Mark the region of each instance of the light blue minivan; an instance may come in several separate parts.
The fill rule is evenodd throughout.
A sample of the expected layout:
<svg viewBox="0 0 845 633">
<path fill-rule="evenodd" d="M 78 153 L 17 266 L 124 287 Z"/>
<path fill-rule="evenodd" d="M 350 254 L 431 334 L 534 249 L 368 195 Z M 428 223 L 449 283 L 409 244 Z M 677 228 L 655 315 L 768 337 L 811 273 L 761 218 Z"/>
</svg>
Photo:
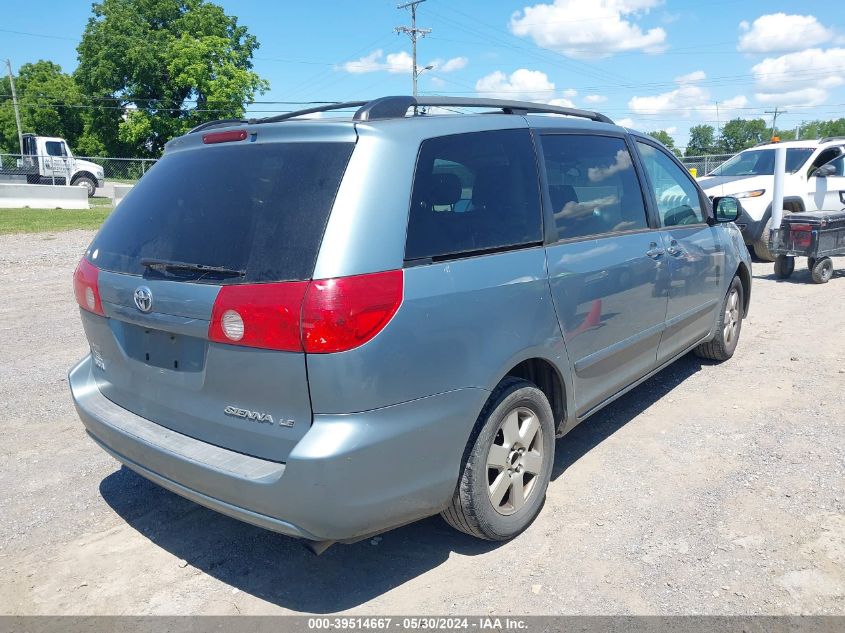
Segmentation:
<svg viewBox="0 0 845 633">
<path fill-rule="evenodd" d="M 617 126 L 599 113 L 532 103 L 478 99 L 386 97 L 367 102 L 342 103 L 259 120 L 211 122 L 169 142 L 165 153 L 110 216 L 79 263 L 73 283 L 91 353 L 70 371 L 70 387 L 77 410 L 92 439 L 123 464 L 160 485 L 211 509 L 322 547 L 334 541 L 349 542 L 434 514 L 468 534 L 491 540 L 507 540 L 526 528 L 540 510 L 551 476 L 556 438 L 673 361 L 692 351 L 716 362 L 730 359 L 736 348 L 751 292 L 751 262 L 735 221 L 739 207 L 734 197 L 709 200 L 673 155 L 650 137 Z M 353 110 L 351 118 L 301 118 L 317 110 Z"/>
</svg>

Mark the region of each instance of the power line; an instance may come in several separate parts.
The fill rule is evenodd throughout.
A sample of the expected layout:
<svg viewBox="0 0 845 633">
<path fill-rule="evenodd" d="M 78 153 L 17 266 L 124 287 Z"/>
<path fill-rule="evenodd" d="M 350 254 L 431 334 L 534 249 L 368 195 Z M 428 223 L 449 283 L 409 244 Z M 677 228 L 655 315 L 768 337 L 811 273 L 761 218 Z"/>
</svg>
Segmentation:
<svg viewBox="0 0 845 633">
<path fill-rule="evenodd" d="M 22 31 L 4 29 L 0 29 L 0 32 L 12 34 L 51 39 L 64 40 L 76 42 L 78 38 L 74 38 L 65 36 L 61 36 L 35 33 Z"/>
</svg>

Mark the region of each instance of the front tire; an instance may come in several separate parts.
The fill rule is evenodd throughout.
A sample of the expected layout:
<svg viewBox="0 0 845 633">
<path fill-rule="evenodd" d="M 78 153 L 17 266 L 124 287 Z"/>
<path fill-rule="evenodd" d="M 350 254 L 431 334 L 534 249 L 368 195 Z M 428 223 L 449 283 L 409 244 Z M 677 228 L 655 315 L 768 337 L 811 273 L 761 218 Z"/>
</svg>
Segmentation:
<svg viewBox="0 0 845 633">
<path fill-rule="evenodd" d="M 555 438 L 554 417 L 547 398 L 533 383 L 509 376 L 494 390 L 478 418 L 476 429 L 465 451 L 463 470 L 451 503 L 441 514 L 445 521 L 458 530 L 482 539 L 496 541 L 508 540 L 523 531 L 534 519 L 542 506 L 550 479 L 554 458 Z"/>
<path fill-rule="evenodd" d="M 790 277 L 794 271 L 795 265 L 795 258 L 785 255 L 778 255 L 775 260 L 774 269 L 775 274 L 778 279 L 786 279 Z"/>
<path fill-rule="evenodd" d="M 82 176 L 74 180 L 72 184 L 75 186 L 82 186 L 86 187 L 88 197 L 90 198 L 94 196 L 96 189 L 96 183 L 90 177 Z"/>
<path fill-rule="evenodd" d="M 699 345 L 694 351 L 697 356 L 710 360 L 721 362 L 730 359 L 733 355 L 737 346 L 741 330 L 742 322 L 744 315 L 744 290 L 739 277 L 734 277 L 730 285 L 717 321 L 715 335 L 709 342 Z"/>
<path fill-rule="evenodd" d="M 770 262 L 775 261 L 775 257 L 771 252 L 769 248 L 769 240 L 771 232 L 771 218 L 769 218 L 766 223 L 761 235 L 761 239 L 753 243 L 752 247 L 756 257 L 764 261 Z"/>
</svg>

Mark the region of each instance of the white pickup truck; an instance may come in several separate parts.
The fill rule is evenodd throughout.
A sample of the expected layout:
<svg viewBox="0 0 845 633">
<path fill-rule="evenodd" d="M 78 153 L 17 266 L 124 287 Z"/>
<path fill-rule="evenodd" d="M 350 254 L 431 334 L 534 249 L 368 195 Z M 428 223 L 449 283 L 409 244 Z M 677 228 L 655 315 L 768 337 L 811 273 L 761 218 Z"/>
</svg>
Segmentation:
<svg viewBox="0 0 845 633">
<path fill-rule="evenodd" d="M 741 204 L 740 215 L 736 223 L 741 229 L 746 244 L 760 259 L 774 261 L 768 246 L 773 194 L 775 149 L 780 146 L 786 147 L 786 171 L 784 183 L 784 210 L 789 213 L 819 210 L 841 210 L 845 205 L 845 137 L 831 137 L 818 140 L 793 141 L 767 144 L 744 150 L 698 181 L 708 196 L 732 196 L 738 198 Z"/>
<path fill-rule="evenodd" d="M 102 187 L 104 183 L 104 172 L 101 166 L 91 162 L 75 158 L 65 140 L 57 137 L 49 137 L 23 134 L 23 155 L 17 161 L 16 169 L 4 172 L 25 176 L 28 184 L 67 184 L 86 187 L 89 197 L 93 196 L 97 187 Z"/>
</svg>

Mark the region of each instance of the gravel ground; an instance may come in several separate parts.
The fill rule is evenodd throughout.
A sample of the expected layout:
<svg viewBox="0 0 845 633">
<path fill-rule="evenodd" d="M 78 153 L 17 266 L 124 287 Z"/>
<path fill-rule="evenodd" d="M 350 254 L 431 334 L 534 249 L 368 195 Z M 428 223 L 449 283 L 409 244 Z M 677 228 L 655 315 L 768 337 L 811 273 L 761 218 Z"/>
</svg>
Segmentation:
<svg viewBox="0 0 845 633">
<path fill-rule="evenodd" d="M 790 282 L 775 282 L 771 265 L 756 264 L 752 306 L 735 359 L 719 367 L 686 357 L 558 441 L 553 479 L 542 514 L 524 534 L 507 544 L 483 543 L 452 531 L 436 517 L 351 546 L 335 546 L 318 558 L 290 539 L 222 517 L 160 489 L 118 465 L 87 438 L 71 404 L 64 375 L 87 350 L 71 291 L 71 271 L 92 236 L 91 232 L 0 236 L 0 400 L 3 404 L 0 487 L 0 614 L 214 614 L 303 612 L 521 614 L 845 614 L 845 272 L 823 287 L 811 284 L 802 260 Z"/>
</svg>

